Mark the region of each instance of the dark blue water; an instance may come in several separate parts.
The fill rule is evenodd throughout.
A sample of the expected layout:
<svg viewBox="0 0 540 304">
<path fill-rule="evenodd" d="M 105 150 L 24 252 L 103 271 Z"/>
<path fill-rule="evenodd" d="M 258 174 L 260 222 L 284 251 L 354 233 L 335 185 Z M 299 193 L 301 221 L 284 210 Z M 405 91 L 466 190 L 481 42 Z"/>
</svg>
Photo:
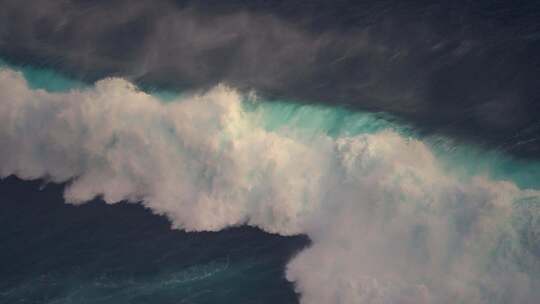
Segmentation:
<svg viewBox="0 0 540 304">
<path fill-rule="evenodd" d="M 40 181 L 28 182 L 11 177 L 0 181 L 0 303 L 259 303 L 297 303 L 297 297 L 292 286 L 284 277 L 284 267 L 290 257 L 307 245 L 309 241 L 304 237 L 283 237 L 267 234 L 253 228 L 240 227 L 214 233 L 188 233 L 171 230 L 166 219 L 152 214 L 139 205 L 127 204 L 108 205 L 98 200 L 81 206 L 65 205 L 62 196 L 63 185 L 44 184 Z"/>
</svg>

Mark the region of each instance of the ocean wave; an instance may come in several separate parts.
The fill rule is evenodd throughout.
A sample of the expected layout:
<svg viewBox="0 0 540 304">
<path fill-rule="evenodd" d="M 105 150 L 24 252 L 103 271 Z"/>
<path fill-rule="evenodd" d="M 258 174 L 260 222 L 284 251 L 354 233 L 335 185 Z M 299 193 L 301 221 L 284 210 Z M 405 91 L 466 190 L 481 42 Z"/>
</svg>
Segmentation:
<svg viewBox="0 0 540 304">
<path fill-rule="evenodd" d="M 287 267 L 286 277 L 294 283 L 303 303 L 534 303 L 539 296 L 539 232 L 538 209 L 540 194 L 534 179 L 539 172 L 537 163 L 515 161 L 506 156 L 451 144 L 433 137 L 421 138 L 410 128 L 383 115 L 350 112 L 344 109 L 282 102 L 266 102 L 222 84 L 204 92 L 180 95 L 165 101 L 120 78 L 103 79 L 90 86 L 74 87 L 68 84 L 61 90 L 50 91 L 30 85 L 21 72 L 5 67 L 0 72 L 0 177 L 14 175 L 24 179 L 43 178 L 53 182 L 69 182 L 64 195 L 68 203 L 81 204 L 98 197 L 111 204 L 123 201 L 140 202 L 154 213 L 167 216 L 174 228 L 189 231 L 214 231 L 245 224 L 283 235 L 307 234 L 313 244 L 294 257 Z"/>
</svg>

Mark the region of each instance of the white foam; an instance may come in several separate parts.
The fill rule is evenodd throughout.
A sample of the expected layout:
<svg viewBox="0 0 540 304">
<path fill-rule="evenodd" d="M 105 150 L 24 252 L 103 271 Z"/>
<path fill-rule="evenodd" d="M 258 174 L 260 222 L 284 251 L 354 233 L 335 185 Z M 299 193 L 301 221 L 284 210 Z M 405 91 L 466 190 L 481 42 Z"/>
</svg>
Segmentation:
<svg viewBox="0 0 540 304">
<path fill-rule="evenodd" d="M 290 262 L 285 276 L 294 283 L 303 303 L 486 303 L 505 302 L 508 297 L 515 303 L 535 303 L 539 282 L 516 263 L 516 256 L 537 260 L 522 247 L 512 222 L 515 202 L 526 197 L 538 197 L 538 191 L 520 189 L 510 181 L 494 181 L 485 176 L 457 177 L 445 171 L 428 147 L 420 141 L 390 131 L 352 136 L 331 137 L 325 134 L 307 138 L 289 128 L 270 131 L 263 128 L 262 115 L 244 110 L 241 93 L 225 86 L 218 86 L 204 93 L 181 97 L 172 102 L 163 103 L 124 80 L 112 78 L 98 81 L 93 88 L 56 93 L 30 89 L 21 74 L 4 68 L 0 72 L 0 176 L 16 175 L 25 179 L 46 178 L 56 182 L 70 181 L 64 196 L 69 203 L 79 204 L 100 196 L 108 203 L 124 201 L 141 202 L 155 213 L 168 216 L 174 228 L 190 231 L 219 230 L 229 226 L 247 224 L 275 233 L 286 235 L 305 233 L 314 242 Z M 497 251 L 506 239 L 514 245 L 502 253 Z"/>
</svg>

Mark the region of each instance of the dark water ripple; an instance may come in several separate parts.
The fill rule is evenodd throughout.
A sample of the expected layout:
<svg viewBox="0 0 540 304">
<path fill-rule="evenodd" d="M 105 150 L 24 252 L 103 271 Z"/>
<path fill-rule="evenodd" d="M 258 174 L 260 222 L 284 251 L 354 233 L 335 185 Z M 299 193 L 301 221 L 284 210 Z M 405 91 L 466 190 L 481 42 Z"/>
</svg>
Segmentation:
<svg viewBox="0 0 540 304">
<path fill-rule="evenodd" d="M 0 303 L 222 303 L 224 299 L 231 303 L 297 303 L 297 298 L 292 285 L 284 279 L 284 266 L 293 255 L 309 243 L 306 237 L 283 237 L 267 234 L 257 229 L 245 227 L 234 228 L 219 232 L 188 233 L 171 230 L 166 219 L 152 214 L 139 205 L 127 204 L 107 205 L 99 200 L 80 206 L 67 205 L 63 203 L 61 185 L 42 185 L 42 181 L 27 182 L 11 177 L 0 181 Z"/>
</svg>

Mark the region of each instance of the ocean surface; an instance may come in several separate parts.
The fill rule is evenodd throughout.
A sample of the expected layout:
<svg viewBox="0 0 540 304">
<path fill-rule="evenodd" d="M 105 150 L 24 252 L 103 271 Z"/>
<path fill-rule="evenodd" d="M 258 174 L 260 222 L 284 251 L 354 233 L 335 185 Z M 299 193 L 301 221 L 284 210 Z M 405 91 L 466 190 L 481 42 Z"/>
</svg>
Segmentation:
<svg viewBox="0 0 540 304">
<path fill-rule="evenodd" d="M 220 303 L 224 302 L 245 303 L 297 303 L 297 297 L 290 283 L 284 278 L 284 268 L 289 259 L 310 243 L 304 236 L 284 237 L 265 233 L 255 228 L 244 227 L 232 228 L 217 232 L 188 233 L 170 229 L 170 223 L 162 217 L 154 215 L 140 205 L 124 203 L 112 206 L 98 200 L 80 206 L 66 205 L 62 196 L 63 186 L 36 181 L 30 182 L 11 177 L 0 181 L 0 303 Z"/>
</svg>

